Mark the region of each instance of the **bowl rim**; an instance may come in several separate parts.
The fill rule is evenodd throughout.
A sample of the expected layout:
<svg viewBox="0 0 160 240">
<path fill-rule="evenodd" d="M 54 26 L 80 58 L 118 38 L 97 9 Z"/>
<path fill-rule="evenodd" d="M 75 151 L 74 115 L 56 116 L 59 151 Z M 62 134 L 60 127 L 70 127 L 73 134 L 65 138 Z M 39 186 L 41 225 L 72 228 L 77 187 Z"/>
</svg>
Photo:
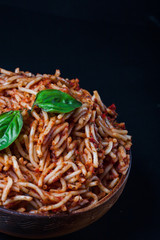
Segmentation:
<svg viewBox="0 0 160 240">
<path fill-rule="evenodd" d="M 120 180 L 119 181 L 116 185 L 111 191 L 111 192 L 98 201 L 96 204 L 87 206 L 87 207 L 80 209 L 74 211 L 70 213 L 52 213 L 48 214 L 34 213 L 22 213 L 15 210 L 4 208 L 0 206 L 0 213 L 4 213 L 13 215 L 21 217 L 23 216 L 24 218 L 26 217 L 39 218 L 43 219 L 46 218 L 50 218 L 54 217 L 58 218 L 65 217 L 73 215 L 77 215 L 81 213 L 84 213 L 88 211 L 96 208 L 100 205 L 105 203 L 106 201 L 110 199 L 116 194 L 123 184 L 125 184 L 127 180 L 130 173 L 132 161 L 132 157 L 131 152 L 130 150 L 130 161 L 128 169 L 126 174 L 121 176 Z"/>
</svg>

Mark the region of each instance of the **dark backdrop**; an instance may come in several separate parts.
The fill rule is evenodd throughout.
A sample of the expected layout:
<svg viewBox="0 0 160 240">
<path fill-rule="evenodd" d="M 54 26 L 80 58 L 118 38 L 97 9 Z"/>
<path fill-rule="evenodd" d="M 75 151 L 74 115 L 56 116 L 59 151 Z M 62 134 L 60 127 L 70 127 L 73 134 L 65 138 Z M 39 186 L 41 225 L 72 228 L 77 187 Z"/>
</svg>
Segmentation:
<svg viewBox="0 0 160 240">
<path fill-rule="evenodd" d="M 0 67 L 12 70 L 18 66 L 23 70 L 29 70 L 35 73 L 54 73 L 55 69 L 60 68 L 63 77 L 78 77 L 82 87 L 92 91 L 97 89 L 106 105 L 116 103 L 120 121 L 126 121 L 127 128 L 133 136 L 133 146 L 132 150 L 133 162 L 129 179 L 123 194 L 113 208 L 97 222 L 86 228 L 70 235 L 60 238 L 68 240 L 77 239 L 127 239 L 134 240 L 151 239 L 156 240 L 160 239 L 159 220 L 159 206 L 160 196 L 159 189 L 160 171 L 159 146 L 160 131 L 159 127 L 160 113 L 159 85 L 160 77 L 160 20 L 159 16 L 160 10 L 158 1 L 103 1 L 89 0 L 73 1 L 69 0 L 59 1 L 23 1 L 13 1 L 5 0 L 0 2 Z M 0 233 L 0 239 L 14 239 Z"/>
</svg>

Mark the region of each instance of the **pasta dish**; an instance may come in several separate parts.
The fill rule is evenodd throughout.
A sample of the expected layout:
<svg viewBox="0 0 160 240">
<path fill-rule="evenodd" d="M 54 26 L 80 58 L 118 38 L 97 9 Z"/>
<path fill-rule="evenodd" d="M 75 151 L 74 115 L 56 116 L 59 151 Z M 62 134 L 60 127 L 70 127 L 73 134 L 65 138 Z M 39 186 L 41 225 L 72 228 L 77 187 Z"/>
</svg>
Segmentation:
<svg viewBox="0 0 160 240">
<path fill-rule="evenodd" d="M 54 75 L 48 74 L 33 74 L 29 72 L 24 72 L 17 68 L 13 72 L 0 68 L 0 203 L 1 207 L 12 209 L 20 212 L 39 213 L 49 213 L 72 212 L 90 205 L 93 206 L 101 199 L 112 191 L 122 176 L 126 174 L 130 163 L 130 157 L 131 137 L 126 129 L 124 123 L 119 123 L 115 120 L 117 116 L 115 104 L 108 107 L 104 105 L 97 91 L 94 91 L 92 96 L 87 90 L 80 88 L 78 79 L 65 79 L 60 76 L 60 71 L 57 69 Z"/>
</svg>

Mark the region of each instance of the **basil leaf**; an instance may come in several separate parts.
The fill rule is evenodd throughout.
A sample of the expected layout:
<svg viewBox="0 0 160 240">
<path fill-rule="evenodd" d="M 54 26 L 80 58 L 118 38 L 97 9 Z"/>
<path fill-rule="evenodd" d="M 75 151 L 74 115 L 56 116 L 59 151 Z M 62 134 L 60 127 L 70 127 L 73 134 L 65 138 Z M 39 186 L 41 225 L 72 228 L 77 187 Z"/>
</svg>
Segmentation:
<svg viewBox="0 0 160 240">
<path fill-rule="evenodd" d="M 10 111 L 5 113 L 4 113 L 0 115 L 0 150 L 7 148 L 10 145 L 15 141 L 19 134 L 22 128 L 23 124 L 23 119 L 21 114 L 20 111 Z"/>
<path fill-rule="evenodd" d="M 46 89 L 48 90 L 43 90 L 37 93 L 35 101 L 32 107 L 32 110 L 35 105 L 41 108 L 45 111 L 47 112 L 60 113 L 66 113 L 70 112 L 79 107 L 83 104 L 82 103 L 78 101 L 68 94 L 58 90 L 52 89 Z"/>
</svg>

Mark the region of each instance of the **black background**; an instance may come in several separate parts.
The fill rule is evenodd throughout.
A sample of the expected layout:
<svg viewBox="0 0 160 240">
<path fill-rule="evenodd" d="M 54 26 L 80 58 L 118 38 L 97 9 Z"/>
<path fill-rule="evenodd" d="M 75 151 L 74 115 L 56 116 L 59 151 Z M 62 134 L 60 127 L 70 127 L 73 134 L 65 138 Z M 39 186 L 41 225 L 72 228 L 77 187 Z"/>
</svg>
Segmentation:
<svg viewBox="0 0 160 240">
<path fill-rule="evenodd" d="M 34 73 L 54 73 L 56 69 L 60 69 L 63 77 L 73 78 L 78 77 L 82 87 L 87 89 L 91 92 L 97 88 L 106 106 L 115 103 L 119 114 L 119 121 L 125 121 L 128 130 L 133 137 L 133 145 L 132 149 L 133 161 L 130 176 L 126 187 L 121 197 L 111 210 L 97 222 L 82 230 L 64 237 L 58 238 L 63 240 L 82 239 L 106 239 L 110 240 L 119 239 L 130 240 L 149 239 L 155 240 L 160 239 L 159 219 L 160 209 L 159 205 L 160 199 L 159 185 L 160 167 L 159 151 L 160 147 L 160 100 L 159 96 L 160 68 L 160 9 L 158 1 L 111 1 L 81 0 L 33 1 L 13 1 L 5 0 L 0 2 L 0 67 L 13 71 L 18 65 L 21 70 L 28 70 Z M 0 233 L 0 240 L 15 239 Z"/>
</svg>

